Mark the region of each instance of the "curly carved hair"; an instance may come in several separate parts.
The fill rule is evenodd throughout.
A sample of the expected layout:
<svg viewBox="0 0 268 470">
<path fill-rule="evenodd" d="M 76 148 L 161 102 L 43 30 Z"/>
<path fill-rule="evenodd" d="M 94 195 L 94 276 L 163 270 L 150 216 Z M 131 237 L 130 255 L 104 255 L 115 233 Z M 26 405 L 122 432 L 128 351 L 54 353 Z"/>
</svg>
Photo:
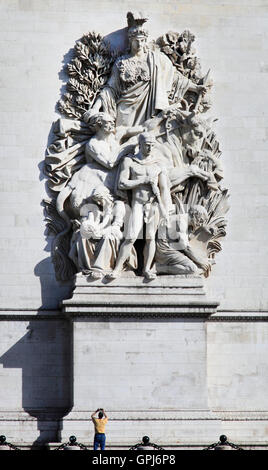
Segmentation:
<svg viewBox="0 0 268 470">
<path fill-rule="evenodd" d="M 195 204 L 189 208 L 189 215 L 192 220 L 193 221 L 195 226 L 200 226 L 200 227 L 206 224 L 208 219 L 208 215 L 207 211 L 204 207 L 199 204 Z"/>
<path fill-rule="evenodd" d="M 107 113 L 101 112 L 92 116 L 89 120 L 89 125 L 95 132 L 102 126 L 105 121 L 111 121 L 114 123 L 115 121 L 116 120 Z"/>
</svg>

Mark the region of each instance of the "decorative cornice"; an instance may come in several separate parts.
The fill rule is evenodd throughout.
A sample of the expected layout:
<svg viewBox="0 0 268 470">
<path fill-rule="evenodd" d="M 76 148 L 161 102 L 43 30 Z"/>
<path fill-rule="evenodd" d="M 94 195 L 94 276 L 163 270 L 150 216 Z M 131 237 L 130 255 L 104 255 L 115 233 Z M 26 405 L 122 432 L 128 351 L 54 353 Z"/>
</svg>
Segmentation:
<svg viewBox="0 0 268 470">
<path fill-rule="evenodd" d="M 99 311 L 89 311 L 84 312 L 83 309 L 73 311 L 68 309 L 64 313 L 60 309 L 50 310 L 20 309 L 8 309 L 0 308 L 0 321 L 68 321 L 69 317 L 73 317 L 97 319 L 108 319 L 110 320 L 119 318 L 132 319 L 145 319 L 156 318 L 160 319 L 201 318 L 209 322 L 268 322 L 268 311 L 247 311 L 243 310 L 237 311 L 219 311 L 216 313 L 207 311 L 201 315 L 201 311 L 197 309 L 191 311 L 180 311 L 172 312 L 162 307 L 162 311 L 149 312 L 144 310 L 138 309 L 129 311 L 127 308 L 120 307 L 120 311 L 115 311 L 106 312 L 101 306 Z M 235 312 L 235 316 L 230 314 Z"/>
<path fill-rule="evenodd" d="M 74 305 L 65 306 L 63 310 L 65 315 L 72 317 L 103 318 L 122 318 L 141 319 L 152 318 L 156 319 L 175 318 L 200 318 L 205 319 L 210 315 L 215 312 L 215 307 L 211 306 L 170 306 L 160 306 L 162 307 L 148 305 L 148 307 L 135 305 L 129 306 L 124 305 L 120 306 L 95 305 L 86 306 Z"/>
<path fill-rule="evenodd" d="M 42 321 L 46 320 L 53 321 L 66 321 L 66 319 L 59 310 L 57 313 L 50 314 L 37 312 L 35 314 L 29 313 L 25 313 L 24 309 L 23 308 L 19 314 L 17 310 L 15 314 L 14 311 L 10 312 L 0 313 L 0 321 Z"/>
<path fill-rule="evenodd" d="M 235 316 L 226 316 L 216 315 L 218 316 L 213 316 L 209 318 L 208 319 L 209 322 L 267 322 L 268 320 L 268 316 L 247 316 L 243 315 Z"/>
</svg>

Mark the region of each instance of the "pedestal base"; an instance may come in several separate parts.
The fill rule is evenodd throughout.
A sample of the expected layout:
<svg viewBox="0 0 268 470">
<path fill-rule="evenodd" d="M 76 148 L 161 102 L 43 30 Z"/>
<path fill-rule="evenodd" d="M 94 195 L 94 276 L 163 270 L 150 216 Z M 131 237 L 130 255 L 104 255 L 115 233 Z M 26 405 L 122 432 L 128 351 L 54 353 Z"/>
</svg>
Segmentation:
<svg viewBox="0 0 268 470">
<path fill-rule="evenodd" d="M 121 317 L 140 318 L 145 317 L 156 318 L 169 317 L 196 317 L 204 319 L 215 312 L 219 303 L 215 301 L 208 300 L 205 293 L 203 279 L 199 276 L 159 276 L 155 279 L 149 281 L 140 276 L 136 276 L 132 273 L 126 274 L 120 278 L 110 281 L 105 278 L 98 280 L 89 280 L 90 278 L 81 274 L 77 274 L 75 278 L 75 284 L 72 298 L 62 301 L 62 311 L 71 317 L 82 316 L 92 317 L 96 316 L 100 318 L 114 316 Z"/>
<path fill-rule="evenodd" d="M 120 419 L 110 423 L 116 445 L 138 442 L 144 434 L 150 433 L 153 441 L 153 428 L 157 434 L 154 439 L 159 440 L 161 434 L 165 436 L 166 444 L 176 442 L 174 431 L 183 424 L 183 432 L 186 436 L 193 432 L 193 421 L 200 421 L 199 413 L 209 413 L 207 395 L 207 365 L 206 320 L 210 314 L 215 313 L 218 303 L 206 299 L 202 278 L 187 276 L 159 276 L 154 280 L 146 282 L 143 277 L 123 277 L 107 283 L 105 279 L 88 282 L 86 276 L 76 275 L 73 297 L 62 302 L 62 311 L 71 319 L 73 326 L 73 410 L 63 421 L 63 435 L 66 439 L 70 433 L 80 438 L 82 430 L 93 433 L 90 414 L 99 407 L 106 409 L 109 416 L 124 416 L 124 424 Z M 189 417 L 181 421 L 173 421 L 177 413 L 181 416 L 182 410 Z M 168 423 L 164 421 L 168 415 Z"/>
</svg>

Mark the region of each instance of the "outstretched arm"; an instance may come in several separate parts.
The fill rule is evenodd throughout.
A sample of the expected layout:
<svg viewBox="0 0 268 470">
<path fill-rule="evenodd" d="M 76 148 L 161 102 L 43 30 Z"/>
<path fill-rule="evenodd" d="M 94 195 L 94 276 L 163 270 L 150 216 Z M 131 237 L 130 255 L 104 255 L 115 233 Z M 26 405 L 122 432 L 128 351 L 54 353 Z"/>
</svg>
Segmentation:
<svg viewBox="0 0 268 470">
<path fill-rule="evenodd" d="M 91 414 L 91 418 L 95 418 L 94 417 L 99 410 L 98 408 L 96 411 Z"/>
<path fill-rule="evenodd" d="M 208 181 L 209 173 L 201 169 L 196 165 L 189 165 L 181 167 L 176 167 L 169 169 L 168 173 L 171 184 L 171 188 L 177 185 L 182 183 L 191 177 L 198 177 L 204 181 Z"/>
<path fill-rule="evenodd" d="M 136 136 L 145 131 L 145 127 L 143 126 L 135 126 L 129 127 L 123 126 L 120 126 L 116 127 L 116 138 L 119 142 L 123 139 L 126 140 L 134 136 Z"/>
</svg>

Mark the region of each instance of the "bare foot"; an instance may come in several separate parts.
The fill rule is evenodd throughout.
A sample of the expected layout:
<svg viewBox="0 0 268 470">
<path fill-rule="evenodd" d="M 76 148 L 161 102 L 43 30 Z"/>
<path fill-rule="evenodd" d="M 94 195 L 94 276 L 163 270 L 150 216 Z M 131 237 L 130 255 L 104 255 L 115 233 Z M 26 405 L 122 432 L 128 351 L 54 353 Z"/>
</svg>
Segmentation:
<svg viewBox="0 0 268 470">
<path fill-rule="evenodd" d="M 157 277 L 156 274 L 151 271 L 145 271 L 144 274 L 145 278 L 149 280 L 152 280 L 156 278 Z"/>
<path fill-rule="evenodd" d="M 103 275 L 100 271 L 92 271 L 89 273 L 89 277 L 96 280 L 101 279 L 102 279 Z"/>
<path fill-rule="evenodd" d="M 120 272 L 116 270 L 115 270 L 110 273 L 106 275 L 106 278 L 111 280 L 115 279 L 120 276 Z"/>
</svg>

